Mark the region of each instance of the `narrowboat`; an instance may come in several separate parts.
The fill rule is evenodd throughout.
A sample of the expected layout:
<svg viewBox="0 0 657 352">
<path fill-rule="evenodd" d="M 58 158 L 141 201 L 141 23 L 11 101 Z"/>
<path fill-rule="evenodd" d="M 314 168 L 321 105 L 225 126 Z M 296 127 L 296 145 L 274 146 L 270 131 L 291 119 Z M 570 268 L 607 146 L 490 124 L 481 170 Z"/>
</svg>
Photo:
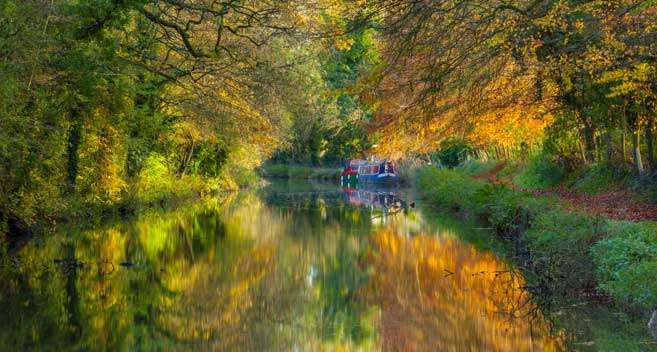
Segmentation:
<svg viewBox="0 0 657 352">
<path fill-rule="evenodd" d="M 368 162 L 363 159 L 354 159 L 349 161 L 349 163 L 344 167 L 344 171 L 341 172 L 341 184 L 356 184 L 358 179 L 358 171 L 359 167 Z"/>
<path fill-rule="evenodd" d="M 397 182 L 397 177 L 392 162 L 385 160 L 379 160 L 381 161 L 367 162 L 360 165 L 358 169 L 358 174 L 357 178 L 359 183 L 393 183 Z"/>
</svg>

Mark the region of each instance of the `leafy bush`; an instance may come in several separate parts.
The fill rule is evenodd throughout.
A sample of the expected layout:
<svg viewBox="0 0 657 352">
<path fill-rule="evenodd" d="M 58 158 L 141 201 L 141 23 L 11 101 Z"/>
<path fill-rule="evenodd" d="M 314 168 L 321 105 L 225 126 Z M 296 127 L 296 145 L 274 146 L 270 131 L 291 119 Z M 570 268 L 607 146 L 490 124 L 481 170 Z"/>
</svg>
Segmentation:
<svg viewBox="0 0 657 352">
<path fill-rule="evenodd" d="M 233 166 L 230 171 L 231 177 L 239 188 L 249 187 L 254 185 L 260 181 L 260 177 L 256 174 L 255 170 L 243 167 Z"/>
<path fill-rule="evenodd" d="M 472 175 L 478 175 L 485 174 L 496 166 L 497 162 L 495 161 L 483 161 L 475 159 L 470 159 L 472 160 L 467 160 L 460 165 L 459 169 L 463 171 L 465 174 Z"/>
<path fill-rule="evenodd" d="M 145 160 L 134 188 L 135 193 L 134 198 L 131 202 L 150 204 L 169 200 L 175 198 L 183 198 L 191 196 L 197 193 L 204 193 L 212 191 L 214 182 L 206 181 L 197 176 L 187 176 L 180 178 L 177 177 L 171 172 L 166 159 L 162 155 L 155 153 L 151 153 Z"/>
<path fill-rule="evenodd" d="M 527 166 L 519 175 L 515 177 L 514 182 L 521 187 L 529 189 L 543 189 L 557 185 L 562 179 L 565 173 L 563 168 L 551 160 L 550 157 L 544 154 L 539 154 L 530 160 Z"/>
<path fill-rule="evenodd" d="M 510 160 L 504 166 L 498 173 L 498 178 L 506 177 L 513 178 L 518 174 L 520 173 L 524 166 L 522 162 Z"/>
<path fill-rule="evenodd" d="M 480 204 L 477 208 L 478 212 L 487 219 L 499 235 L 510 236 L 520 236 L 528 228 L 530 221 L 534 215 L 548 208 L 547 201 L 533 197 L 527 194 L 513 191 L 505 186 L 499 185 L 488 185 L 479 192 L 478 204 Z"/>
<path fill-rule="evenodd" d="M 629 172 L 625 169 L 607 164 L 597 164 L 583 171 L 574 181 L 574 188 L 578 191 L 592 194 L 604 189 L 609 189 L 609 185 L 614 183 L 623 182 L 629 176 Z"/>
<path fill-rule="evenodd" d="M 452 138 L 442 142 L 439 150 L 432 157 L 439 159 L 443 166 L 452 168 L 457 166 L 466 161 L 468 153 L 473 149 L 468 142 L 462 139 Z"/>
<path fill-rule="evenodd" d="M 602 218 L 592 218 L 582 214 L 565 213 L 559 210 L 551 210 L 538 215 L 532 220 L 531 229 L 526 232 L 526 240 L 532 257 L 531 262 L 532 271 L 539 274 L 543 281 L 551 291 L 564 293 L 571 290 L 594 288 L 596 284 L 595 275 L 595 265 L 589 253 L 591 246 L 606 235 L 607 221 Z"/>
<path fill-rule="evenodd" d="M 136 186 L 137 192 L 142 200 L 149 202 L 158 201 L 167 198 L 171 190 L 170 181 L 171 177 L 166 159 L 161 155 L 156 153 L 152 153 L 144 160 L 143 165 L 138 177 L 139 177 Z"/>
<path fill-rule="evenodd" d="M 571 170 L 576 168 L 580 159 L 579 144 L 579 133 L 576 119 L 571 114 L 559 115 L 552 124 L 546 129 L 543 144 L 543 150 L 545 154 L 553 156 L 563 160 L 566 167 Z"/>
<path fill-rule="evenodd" d="M 395 172 L 399 183 L 407 185 L 412 183 L 415 179 L 419 166 L 417 160 L 423 160 L 419 158 L 414 160 L 408 159 L 399 161 L 394 164 L 395 168 Z"/>
<path fill-rule="evenodd" d="M 477 192 L 486 185 L 469 177 L 458 171 L 445 169 L 441 170 L 434 168 L 422 168 L 418 174 L 418 183 L 424 195 L 434 205 L 452 208 L 458 210 L 471 210 L 477 205 Z"/>
<path fill-rule="evenodd" d="M 609 227 L 610 238 L 601 241 L 592 247 L 591 251 L 593 259 L 597 267 L 597 271 L 600 287 L 617 298 L 626 300 L 630 299 L 647 307 L 654 307 L 657 303 L 657 226 L 653 223 L 610 222 Z"/>
</svg>

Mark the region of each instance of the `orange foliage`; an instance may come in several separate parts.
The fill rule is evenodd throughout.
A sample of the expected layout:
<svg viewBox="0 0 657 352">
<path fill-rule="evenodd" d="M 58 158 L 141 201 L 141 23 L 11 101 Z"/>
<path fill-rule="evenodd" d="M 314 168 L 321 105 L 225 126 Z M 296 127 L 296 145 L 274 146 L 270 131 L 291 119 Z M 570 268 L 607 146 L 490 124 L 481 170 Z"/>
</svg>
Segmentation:
<svg viewBox="0 0 657 352">
<path fill-rule="evenodd" d="M 512 147 L 524 143 L 528 145 L 538 143 L 542 137 L 544 129 L 552 122 L 553 118 L 549 112 L 553 106 L 553 101 L 547 97 L 539 99 L 535 96 L 536 89 L 535 84 L 536 76 L 532 72 L 518 73 L 522 70 L 510 64 L 503 64 L 501 68 L 490 81 L 472 85 L 447 92 L 436 93 L 432 96 L 423 97 L 416 95 L 424 90 L 408 86 L 412 73 L 404 71 L 386 76 L 383 80 L 382 87 L 398 87 L 389 89 L 381 88 L 384 95 L 388 95 L 379 106 L 375 126 L 380 135 L 379 143 L 382 147 L 378 152 L 391 158 L 401 158 L 410 152 L 428 152 L 437 149 L 442 141 L 451 137 L 459 137 L 468 140 L 477 148 L 496 146 Z M 430 100 L 431 107 L 422 106 Z"/>
</svg>

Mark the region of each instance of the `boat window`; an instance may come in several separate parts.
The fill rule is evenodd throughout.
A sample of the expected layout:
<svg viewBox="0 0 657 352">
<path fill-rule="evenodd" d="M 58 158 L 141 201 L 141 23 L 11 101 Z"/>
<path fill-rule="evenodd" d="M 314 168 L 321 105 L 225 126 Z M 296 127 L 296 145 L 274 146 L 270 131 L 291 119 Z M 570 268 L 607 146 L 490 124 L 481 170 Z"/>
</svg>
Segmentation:
<svg viewBox="0 0 657 352">
<path fill-rule="evenodd" d="M 377 174 L 379 173 L 379 166 L 374 166 L 374 173 Z"/>
</svg>

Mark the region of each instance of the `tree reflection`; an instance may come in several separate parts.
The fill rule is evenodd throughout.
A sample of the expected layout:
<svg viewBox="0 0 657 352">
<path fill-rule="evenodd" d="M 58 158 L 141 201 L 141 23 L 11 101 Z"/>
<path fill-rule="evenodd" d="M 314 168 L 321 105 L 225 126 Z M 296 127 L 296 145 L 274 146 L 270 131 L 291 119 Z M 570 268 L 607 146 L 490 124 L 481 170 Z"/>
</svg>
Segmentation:
<svg viewBox="0 0 657 352">
<path fill-rule="evenodd" d="M 550 339 L 546 325 L 522 287 L 525 282 L 501 261 L 453 239 L 432 239 L 420 233 L 430 228 L 419 214 L 399 214 L 385 222 L 374 222 L 368 208 L 346 204 L 339 192 L 282 189 L 261 194 L 245 192 L 218 201 L 167 212 L 154 212 L 129 223 L 119 223 L 86 231 L 70 229 L 64 234 L 29 243 L 14 256 L 4 259 L 0 271 L 0 350 L 293 350 L 500 350 L 559 349 L 559 341 Z"/>
<path fill-rule="evenodd" d="M 526 291 L 522 289 L 524 281 L 520 275 L 490 253 L 482 252 L 451 237 L 436 238 L 423 235 L 412 238 L 403 237 L 384 229 L 375 234 L 372 239 L 373 250 L 367 255 L 366 262 L 375 268 L 375 273 L 367 289 L 361 292 L 364 298 L 373 304 L 379 304 L 381 310 L 380 321 L 381 343 L 382 349 L 391 351 L 428 350 L 460 351 L 465 350 L 508 351 L 547 351 L 564 349 L 560 338 L 553 339 L 547 325 Z"/>
</svg>

